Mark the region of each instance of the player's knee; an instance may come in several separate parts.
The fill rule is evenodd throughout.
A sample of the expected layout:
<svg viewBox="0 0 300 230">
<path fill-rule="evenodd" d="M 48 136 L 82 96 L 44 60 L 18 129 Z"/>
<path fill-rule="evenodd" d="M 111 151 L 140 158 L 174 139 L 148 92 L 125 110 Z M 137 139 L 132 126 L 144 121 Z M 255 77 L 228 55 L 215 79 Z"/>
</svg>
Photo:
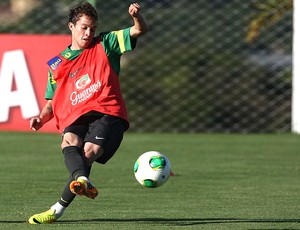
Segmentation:
<svg viewBox="0 0 300 230">
<path fill-rule="evenodd" d="M 83 144 L 83 143 L 82 139 L 78 136 L 74 134 L 70 133 L 67 133 L 63 135 L 63 137 L 61 145 L 61 149 L 62 149 L 68 146 L 77 146 L 81 148 Z"/>
<path fill-rule="evenodd" d="M 86 144 L 85 142 L 84 151 L 85 157 L 89 165 L 90 164 L 91 164 L 97 159 L 103 155 L 103 148 L 100 146 L 87 142 Z"/>
</svg>

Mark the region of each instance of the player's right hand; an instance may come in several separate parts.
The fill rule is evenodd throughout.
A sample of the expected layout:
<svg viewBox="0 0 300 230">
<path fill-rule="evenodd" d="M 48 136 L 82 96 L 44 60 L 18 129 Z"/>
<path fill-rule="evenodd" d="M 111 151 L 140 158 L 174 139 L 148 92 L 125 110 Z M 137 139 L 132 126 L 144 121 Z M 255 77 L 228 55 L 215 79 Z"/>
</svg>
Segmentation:
<svg viewBox="0 0 300 230">
<path fill-rule="evenodd" d="M 129 14 L 133 17 L 137 17 L 137 15 L 139 12 L 141 8 L 139 4 L 137 3 L 132 3 L 129 7 Z"/>
<path fill-rule="evenodd" d="M 34 131 L 38 131 L 43 125 L 41 119 L 42 118 L 37 117 L 33 117 L 32 119 L 31 117 L 30 124 L 30 129 L 32 129 Z"/>
</svg>

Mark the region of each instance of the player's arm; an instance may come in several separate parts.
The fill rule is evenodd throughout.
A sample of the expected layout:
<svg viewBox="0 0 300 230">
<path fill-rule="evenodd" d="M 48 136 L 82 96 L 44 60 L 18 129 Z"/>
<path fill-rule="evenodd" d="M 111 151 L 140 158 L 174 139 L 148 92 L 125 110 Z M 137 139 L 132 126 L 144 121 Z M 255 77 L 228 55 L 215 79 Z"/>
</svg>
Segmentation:
<svg viewBox="0 0 300 230">
<path fill-rule="evenodd" d="M 129 7 L 129 13 L 133 19 L 134 24 L 130 29 L 130 35 L 132 38 L 136 38 L 141 35 L 147 32 L 149 29 L 148 25 L 146 21 L 142 15 L 140 13 L 141 6 L 137 3 L 132 3 Z"/>
<path fill-rule="evenodd" d="M 37 131 L 46 123 L 53 118 L 52 100 L 48 100 L 46 104 L 42 110 L 39 116 L 31 118 L 30 123 L 30 127 L 33 131 Z"/>
</svg>

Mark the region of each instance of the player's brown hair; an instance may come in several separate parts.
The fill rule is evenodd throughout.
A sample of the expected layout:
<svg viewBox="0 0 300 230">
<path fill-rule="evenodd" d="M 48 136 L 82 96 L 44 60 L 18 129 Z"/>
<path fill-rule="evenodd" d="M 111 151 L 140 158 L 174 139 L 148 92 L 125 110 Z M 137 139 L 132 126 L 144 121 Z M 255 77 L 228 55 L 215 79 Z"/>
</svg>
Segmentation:
<svg viewBox="0 0 300 230">
<path fill-rule="evenodd" d="M 84 15 L 88 16 L 94 19 L 95 23 L 99 22 L 98 21 L 98 17 L 96 9 L 93 6 L 93 5 L 88 2 L 84 1 L 86 2 L 83 2 L 70 9 L 69 14 L 69 22 L 74 23 L 72 24 L 76 25 L 76 22 Z"/>
</svg>

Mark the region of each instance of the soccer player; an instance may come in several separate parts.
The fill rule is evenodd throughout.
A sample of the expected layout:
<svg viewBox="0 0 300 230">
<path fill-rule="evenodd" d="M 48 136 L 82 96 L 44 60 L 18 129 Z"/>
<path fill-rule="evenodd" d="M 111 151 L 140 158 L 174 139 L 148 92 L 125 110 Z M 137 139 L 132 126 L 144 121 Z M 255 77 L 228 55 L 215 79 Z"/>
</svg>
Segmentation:
<svg viewBox="0 0 300 230">
<path fill-rule="evenodd" d="M 103 32 L 95 36 L 98 20 L 97 13 L 94 7 L 88 2 L 84 2 L 70 9 L 68 26 L 71 32 L 72 43 L 62 52 L 49 61 L 48 83 L 45 96 L 47 102 L 38 117 L 33 117 L 30 121 L 30 128 L 35 131 L 39 130 L 44 124 L 54 117 L 58 129 L 62 134 L 62 141 L 61 146 L 66 167 L 69 172 L 70 176 L 59 200 L 46 211 L 29 217 L 29 224 L 46 224 L 58 220 L 76 196 L 85 196 L 92 199 L 97 197 L 98 191 L 91 182 L 89 176 L 93 162 L 104 164 L 113 156 L 119 147 L 123 137 L 123 133 L 129 128 L 126 109 L 119 85 L 120 59 L 122 54 L 135 48 L 137 37 L 148 31 L 148 25 L 140 12 L 141 6 L 137 3 L 132 3 L 129 7 L 129 14 L 133 20 L 133 26 L 120 30 L 108 32 Z"/>
</svg>

